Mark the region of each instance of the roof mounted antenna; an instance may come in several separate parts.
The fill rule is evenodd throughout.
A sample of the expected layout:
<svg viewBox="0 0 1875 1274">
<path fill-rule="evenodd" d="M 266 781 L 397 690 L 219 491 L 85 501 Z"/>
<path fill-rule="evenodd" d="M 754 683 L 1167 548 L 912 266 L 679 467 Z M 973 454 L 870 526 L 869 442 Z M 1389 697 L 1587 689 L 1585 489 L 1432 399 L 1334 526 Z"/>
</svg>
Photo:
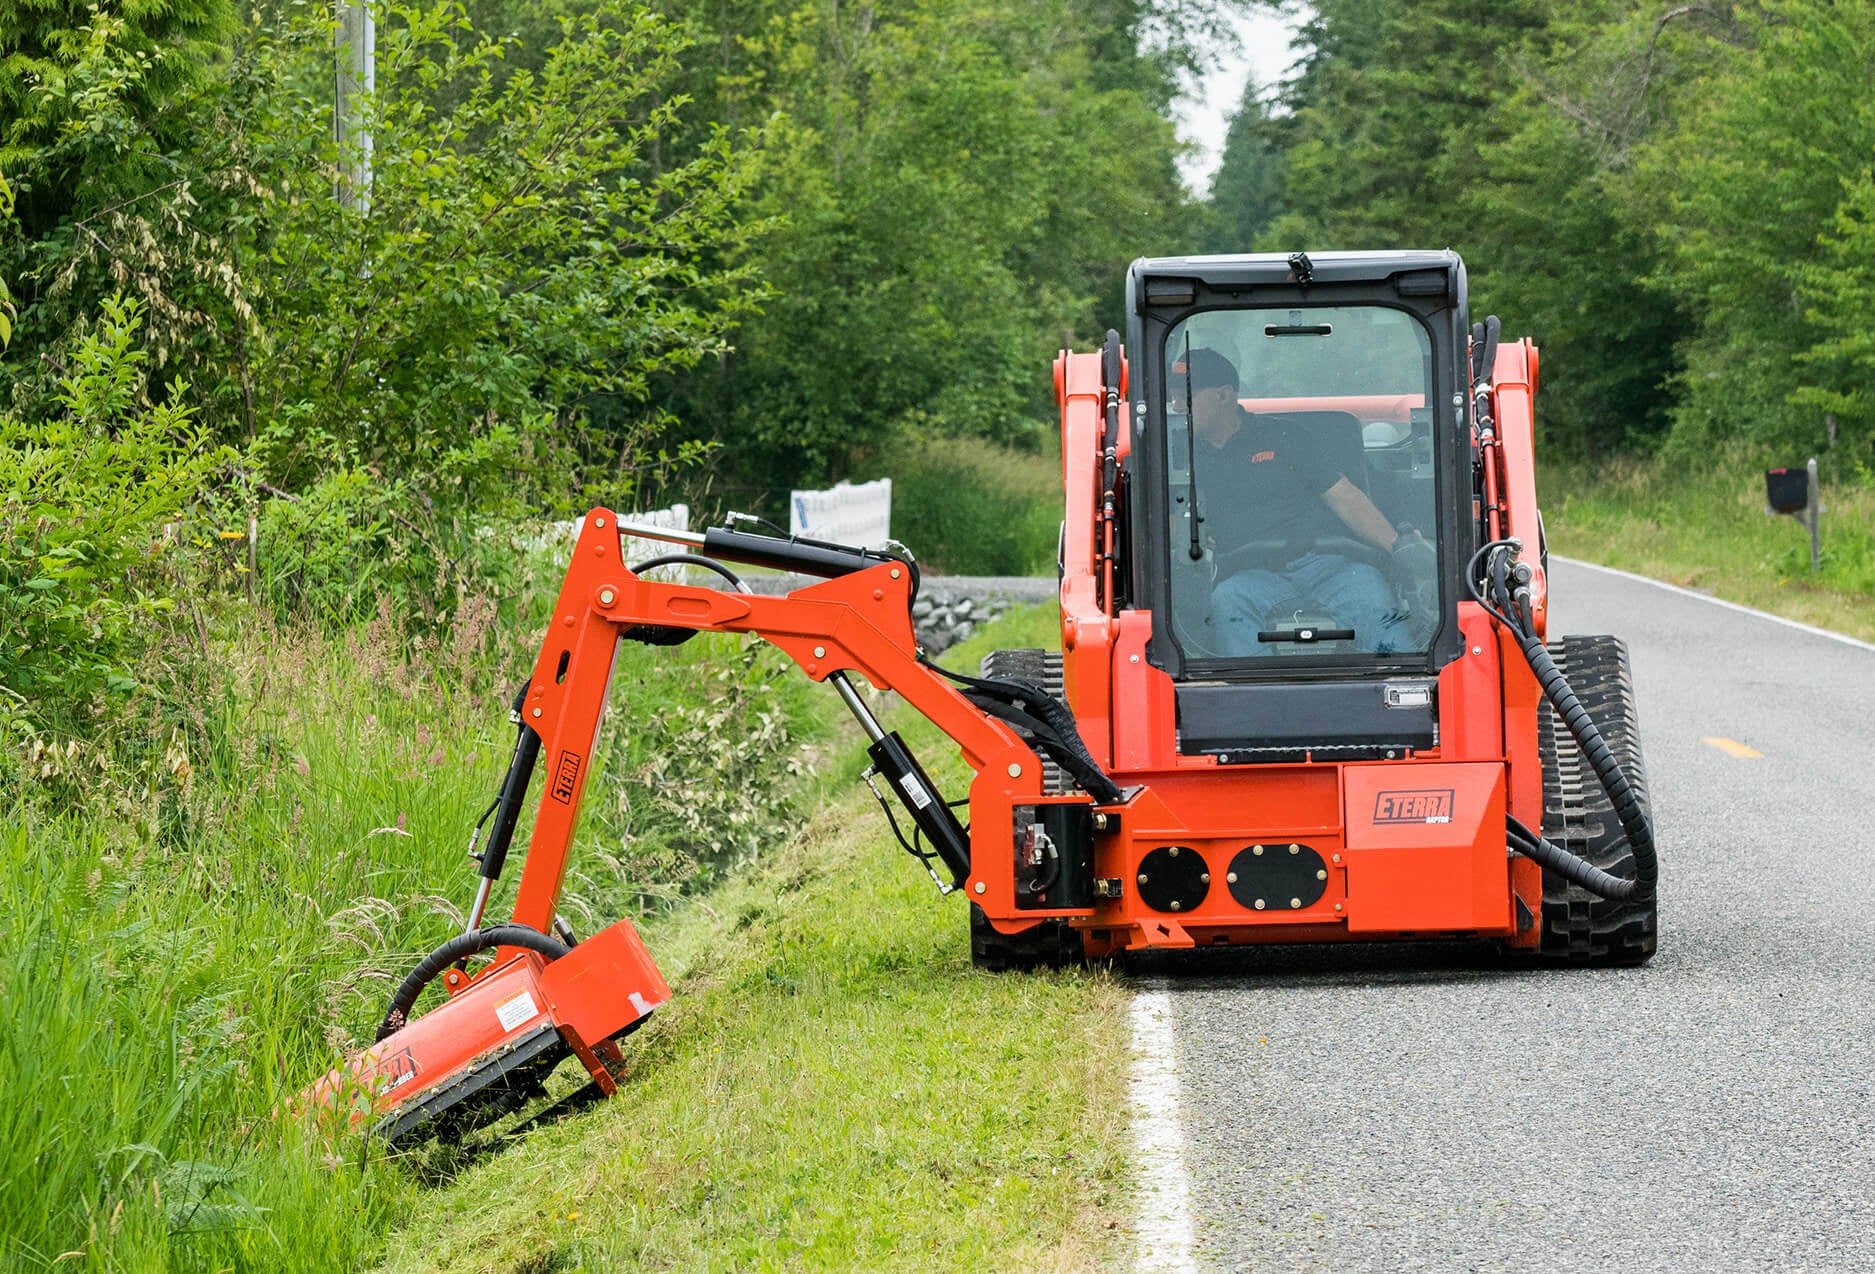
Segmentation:
<svg viewBox="0 0 1875 1274">
<path fill-rule="evenodd" d="M 1312 284 L 1312 263 L 1306 253 L 1299 252 L 1289 255 L 1287 262 L 1290 270 L 1290 279 L 1306 288 Z"/>
</svg>

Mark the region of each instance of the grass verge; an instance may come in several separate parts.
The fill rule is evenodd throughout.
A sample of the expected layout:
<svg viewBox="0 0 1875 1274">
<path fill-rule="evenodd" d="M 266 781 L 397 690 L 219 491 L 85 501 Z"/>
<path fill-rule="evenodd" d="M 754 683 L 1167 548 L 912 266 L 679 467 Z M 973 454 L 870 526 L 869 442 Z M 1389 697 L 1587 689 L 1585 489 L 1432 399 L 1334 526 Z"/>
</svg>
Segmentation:
<svg viewBox="0 0 1875 1274">
<path fill-rule="evenodd" d="M 869 794 L 824 780 L 825 806 L 789 844 L 690 906 L 646 923 L 646 939 L 677 989 L 672 1004 L 628 1046 L 636 1070 L 618 1100 L 531 1136 L 462 1173 L 393 1238 L 385 1271 L 734 1270 L 1092 1270 L 1118 1262 L 1124 1168 L 1125 988 L 1102 971 L 998 978 L 971 970 L 963 900 L 938 898 L 926 875 L 896 850 Z M 970 667 L 989 645 L 1039 644 L 1051 636 L 1049 617 L 1038 607 L 1000 623 L 953 657 Z M 949 749 L 928 725 L 899 723 L 930 765 Z M 956 756 L 931 768 L 941 784 L 960 793 L 965 770 Z M 862 764 L 857 737 L 830 762 L 842 779 Z"/>
<path fill-rule="evenodd" d="M 1764 515 L 1763 465 L 1742 452 L 1730 452 L 1695 470 L 1656 460 L 1626 460 L 1603 466 L 1545 465 L 1538 472 L 1547 532 L 1552 551 L 1649 576 L 1866 640 L 1875 638 L 1875 485 L 1826 482 L 1823 492 L 1822 571 L 1811 574 L 1808 533 L 1795 519 Z"/>
<path fill-rule="evenodd" d="M 463 838 L 493 790 L 512 737 L 504 712 L 516 651 L 483 660 L 406 642 L 383 621 L 340 636 L 259 628 L 242 613 L 200 701 L 206 750 L 173 735 L 151 788 L 115 769 L 103 743 L 47 754 L 67 792 L 109 787 L 67 810 L 28 802 L 0 812 L 0 1266 L 8 1270 L 339 1271 L 377 1266 L 462 1270 L 1091 1268 L 1107 1253 L 1107 1206 L 1122 1170 L 1111 1119 L 1125 1065 L 1117 986 L 1100 974 L 997 980 L 970 971 L 961 899 L 940 900 L 849 781 L 864 757 L 856 737 L 837 738 L 838 700 L 761 645 L 707 637 L 673 650 L 625 646 L 564 908 L 581 930 L 632 914 L 681 994 L 630 1046 L 638 1073 L 622 1098 L 475 1162 L 430 1149 L 393 1157 L 312 1139 L 282 1111 L 340 1052 L 368 1040 L 394 980 L 457 925 L 472 883 Z M 1023 633 L 1003 624 L 1004 644 L 1033 644 L 1047 634 L 1035 611 Z M 906 731 L 931 760 L 952 751 L 927 726 Z M 961 762 L 941 773 L 961 791 Z"/>
</svg>

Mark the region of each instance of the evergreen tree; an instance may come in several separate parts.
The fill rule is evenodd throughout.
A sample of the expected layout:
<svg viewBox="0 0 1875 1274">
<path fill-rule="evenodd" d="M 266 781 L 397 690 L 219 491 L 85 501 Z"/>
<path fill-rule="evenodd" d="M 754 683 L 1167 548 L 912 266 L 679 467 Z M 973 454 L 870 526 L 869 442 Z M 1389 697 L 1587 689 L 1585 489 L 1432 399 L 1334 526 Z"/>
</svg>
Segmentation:
<svg viewBox="0 0 1875 1274">
<path fill-rule="evenodd" d="M 1281 208 L 1283 181 L 1283 160 L 1278 131 L 1260 86 L 1252 79 L 1247 82 L 1227 130 L 1219 166 L 1213 178 L 1209 200 L 1214 222 L 1207 245 L 1213 253 L 1249 252 Z"/>
</svg>

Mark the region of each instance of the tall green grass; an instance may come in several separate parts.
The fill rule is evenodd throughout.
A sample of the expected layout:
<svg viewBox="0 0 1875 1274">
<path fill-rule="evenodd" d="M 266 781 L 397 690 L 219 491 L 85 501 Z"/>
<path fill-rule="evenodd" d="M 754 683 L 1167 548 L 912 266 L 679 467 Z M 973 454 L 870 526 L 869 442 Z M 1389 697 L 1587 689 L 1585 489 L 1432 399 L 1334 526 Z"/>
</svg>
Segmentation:
<svg viewBox="0 0 1875 1274">
<path fill-rule="evenodd" d="M 1632 458 L 1601 464 L 1565 463 L 1540 465 L 1538 478 L 1547 534 L 1555 551 L 1677 583 L 1806 622 L 1875 640 L 1875 482 L 1866 474 L 1837 472 L 1825 456 L 1819 470 L 1822 478 L 1821 570 L 1811 573 L 1809 533 L 1794 518 L 1765 515 L 1764 459 L 1740 449 L 1716 454 L 1697 467 L 1669 460 Z"/>
<path fill-rule="evenodd" d="M 883 457 L 883 466 L 893 479 L 893 533 L 927 565 L 944 573 L 978 575 L 1052 575 L 1063 504 L 1060 455 L 1054 450 L 1024 451 L 978 439 L 928 438 L 899 443 Z"/>
<path fill-rule="evenodd" d="M 216 652 L 199 734 L 170 738 L 162 783 L 141 800 L 102 747 L 59 753 L 61 791 L 80 791 L 87 776 L 112 790 L 92 804 L 62 811 L 24 799 L 0 818 L 0 1268 L 28 1270 L 341 1270 L 365 1265 L 419 1194 L 415 1176 L 356 1143 L 331 1148 L 289 1117 L 296 1093 L 371 1035 L 390 988 L 421 954 L 458 929 L 475 880 L 464 852 L 466 832 L 492 796 L 513 739 L 504 703 L 533 656 L 523 643 L 505 642 L 499 661 L 409 642 L 387 618 L 340 635 L 270 628 L 248 611 L 232 612 Z M 738 639 L 702 637 L 677 651 L 623 646 L 608 746 L 600 762 L 565 910 L 596 924 L 750 857 L 794 824 L 781 795 L 788 768 L 764 764 L 814 724 L 776 654 L 754 655 Z M 701 725 L 714 730 L 681 755 L 719 759 L 673 774 L 668 756 Z M 518 854 L 492 914 L 520 874 Z M 698 834 L 696 808 L 721 820 Z M 720 794 L 725 769 L 738 789 Z"/>
</svg>

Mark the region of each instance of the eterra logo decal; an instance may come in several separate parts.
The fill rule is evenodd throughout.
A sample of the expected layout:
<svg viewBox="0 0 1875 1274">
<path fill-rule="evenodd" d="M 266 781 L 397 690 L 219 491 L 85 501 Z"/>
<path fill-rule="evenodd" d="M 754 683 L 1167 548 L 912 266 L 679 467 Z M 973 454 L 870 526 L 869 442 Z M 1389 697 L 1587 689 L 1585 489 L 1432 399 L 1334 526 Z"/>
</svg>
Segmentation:
<svg viewBox="0 0 1875 1274">
<path fill-rule="evenodd" d="M 580 770 L 582 759 L 580 755 L 569 750 L 562 750 L 555 771 L 550 793 L 554 799 L 564 804 L 570 804 Z"/>
<path fill-rule="evenodd" d="M 381 1061 L 377 1066 L 376 1077 L 380 1085 L 378 1089 L 379 1094 L 396 1089 L 416 1079 L 421 1070 L 409 1048 L 405 1047 Z"/>
<path fill-rule="evenodd" d="M 1451 822 L 1454 799 L 1454 789 L 1423 789 L 1380 792 L 1377 797 L 1373 820 L 1376 824 L 1442 824 Z"/>
</svg>

